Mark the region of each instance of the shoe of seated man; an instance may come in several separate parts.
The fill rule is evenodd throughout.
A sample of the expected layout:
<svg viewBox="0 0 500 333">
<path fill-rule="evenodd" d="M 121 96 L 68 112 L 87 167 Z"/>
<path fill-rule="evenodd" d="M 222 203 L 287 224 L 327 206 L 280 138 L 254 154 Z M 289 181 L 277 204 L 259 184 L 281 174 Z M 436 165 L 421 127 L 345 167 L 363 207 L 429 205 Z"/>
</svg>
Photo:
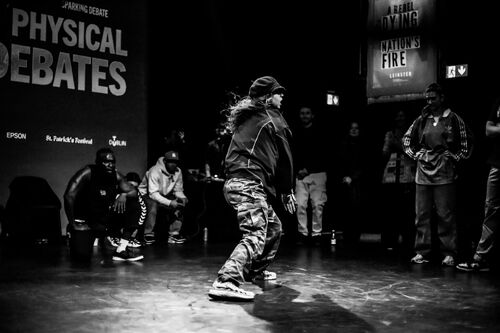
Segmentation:
<svg viewBox="0 0 500 333">
<path fill-rule="evenodd" d="M 129 241 L 128 246 L 132 248 L 140 248 L 142 246 L 141 241 L 140 243 L 137 239 L 133 239 Z"/>
<path fill-rule="evenodd" d="M 253 277 L 253 281 L 265 281 L 276 280 L 277 278 L 277 273 L 265 270 L 261 272 Z"/>
<path fill-rule="evenodd" d="M 120 243 L 120 238 L 116 237 L 112 237 L 108 236 L 106 238 L 109 244 L 114 247 L 118 247 Z"/>
<path fill-rule="evenodd" d="M 454 267 L 460 270 L 470 272 L 485 272 L 490 271 L 490 268 L 488 264 L 483 260 L 478 261 L 474 260 L 473 261 L 460 263 Z"/>
<path fill-rule="evenodd" d="M 421 254 L 417 254 L 411 259 L 411 263 L 419 264 L 428 263 L 429 261 Z"/>
<path fill-rule="evenodd" d="M 112 259 L 115 261 L 136 261 L 141 260 L 145 257 L 144 256 L 140 254 L 136 254 L 131 251 L 128 248 L 120 252 L 116 251 L 114 251 Z"/>
<path fill-rule="evenodd" d="M 447 266 L 455 266 L 455 261 L 453 257 L 454 256 L 447 255 L 442 261 L 442 265 Z"/>
<path fill-rule="evenodd" d="M 173 244 L 183 244 L 186 240 L 186 238 L 185 238 L 180 235 L 169 235 L 168 239 L 168 243 Z"/>
<path fill-rule="evenodd" d="M 252 292 L 246 291 L 233 283 L 229 281 L 223 282 L 216 280 L 213 284 L 211 288 L 208 293 L 209 297 L 216 299 L 226 300 L 243 301 L 252 301 L 256 295 Z"/>
</svg>

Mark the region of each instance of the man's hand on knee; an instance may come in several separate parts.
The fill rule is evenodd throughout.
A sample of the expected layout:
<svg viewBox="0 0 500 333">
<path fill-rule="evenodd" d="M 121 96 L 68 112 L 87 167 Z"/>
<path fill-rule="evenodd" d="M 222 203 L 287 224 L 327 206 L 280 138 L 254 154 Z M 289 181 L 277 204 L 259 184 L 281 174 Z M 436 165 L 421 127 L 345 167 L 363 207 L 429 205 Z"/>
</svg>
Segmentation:
<svg viewBox="0 0 500 333">
<path fill-rule="evenodd" d="M 127 198 L 126 193 L 122 193 L 118 195 L 114 202 L 112 207 L 115 212 L 120 213 L 124 213 L 126 208 L 126 204 Z"/>
</svg>

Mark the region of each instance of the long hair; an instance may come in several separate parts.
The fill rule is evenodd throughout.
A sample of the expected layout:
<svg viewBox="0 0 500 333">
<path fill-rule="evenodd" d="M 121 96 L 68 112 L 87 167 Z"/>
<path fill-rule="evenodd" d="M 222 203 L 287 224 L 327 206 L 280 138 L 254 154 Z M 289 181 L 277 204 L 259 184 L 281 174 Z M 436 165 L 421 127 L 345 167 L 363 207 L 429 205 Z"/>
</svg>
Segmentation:
<svg viewBox="0 0 500 333">
<path fill-rule="evenodd" d="M 239 99 L 234 104 L 227 107 L 222 112 L 226 117 L 226 128 L 232 133 L 244 122 L 251 117 L 255 110 L 252 106 L 264 106 L 265 104 L 264 100 L 261 100 L 261 98 L 255 99 L 250 98 L 248 95 L 244 97 Z"/>
</svg>

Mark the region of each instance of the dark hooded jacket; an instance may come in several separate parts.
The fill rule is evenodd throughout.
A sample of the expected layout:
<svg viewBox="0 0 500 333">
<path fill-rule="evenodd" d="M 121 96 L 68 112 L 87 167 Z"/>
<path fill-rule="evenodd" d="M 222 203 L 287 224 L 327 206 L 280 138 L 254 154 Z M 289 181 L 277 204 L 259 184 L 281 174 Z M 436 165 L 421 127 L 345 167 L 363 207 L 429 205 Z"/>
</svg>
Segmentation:
<svg viewBox="0 0 500 333">
<path fill-rule="evenodd" d="M 294 186 L 294 178 L 292 154 L 290 149 L 291 131 L 286 121 L 278 109 L 260 103 L 250 104 L 244 112 L 249 115 L 234 131 L 232 138 L 225 160 L 225 172 L 227 178 L 243 178 L 261 181 L 266 191 L 272 198 L 276 198 L 278 193 L 290 193 Z"/>
</svg>

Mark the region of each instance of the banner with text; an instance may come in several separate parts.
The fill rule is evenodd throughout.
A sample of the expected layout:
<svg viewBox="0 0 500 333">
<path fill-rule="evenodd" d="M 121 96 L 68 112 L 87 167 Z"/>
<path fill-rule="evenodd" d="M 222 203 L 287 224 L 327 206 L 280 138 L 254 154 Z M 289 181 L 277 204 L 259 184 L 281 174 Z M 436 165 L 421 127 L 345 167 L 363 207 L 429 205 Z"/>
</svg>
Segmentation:
<svg viewBox="0 0 500 333">
<path fill-rule="evenodd" d="M 1 4 L 0 13 L 0 84 L 2 103 L 0 114 L 0 146 L 3 162 L 0 167 L 0 205 L 5 205 L 9 195 L 9 185 L 16 176 L 37 176 L 46 179 L 61 200 L 67 183 L 72 175 L 83 166 L 94 162 L 95 152 L 102 147 L 108 147 L 114 150 L 117 156 L 117 169 L 123 173 L 133 171 L 142 175 L 147 165 L 146 66 L 146 5 L 139 1 L 24 1 L 19 0 Z M 66 220 L 63 210 L 61 216 L 64 230 Z"/>
<path fill-rule="evenodd" d="M 367 95 L 369 103 L 421 98 L 421 94 L 427 85 L 435 81 L 437 77 L 437 51 L 435 37 L 436 0 L 369 0 L 368 27 L 367 72 Z"/>
</svg>

